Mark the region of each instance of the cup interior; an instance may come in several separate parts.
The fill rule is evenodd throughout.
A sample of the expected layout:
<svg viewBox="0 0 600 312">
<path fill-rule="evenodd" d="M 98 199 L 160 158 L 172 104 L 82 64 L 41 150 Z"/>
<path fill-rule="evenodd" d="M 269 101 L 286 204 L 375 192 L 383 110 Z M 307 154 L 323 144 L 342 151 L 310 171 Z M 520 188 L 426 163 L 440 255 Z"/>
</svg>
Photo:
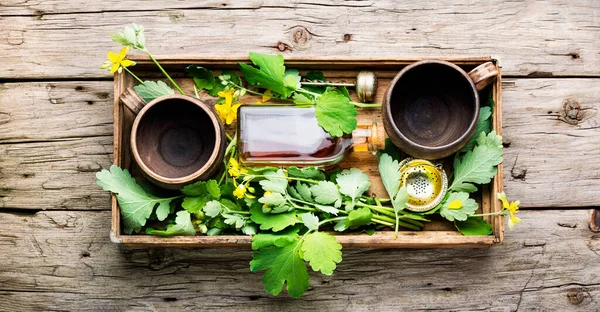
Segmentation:
<svg viewBox="0 0 600 312">
<path fill-rule="evenodd" d="M 165 178 L 172 179 L 187 177 L 201 170 L 208 162 L 216 147 L 217 130 L 213 121 L 204 109 L 192 102 L 178 98 L 171 98 L 159 102 L 150 107 L 141 118 L 137 130 L 135 143 L 141 161 L 155 174 Z"/>
<path fill-rule="evenodd" d="M 469 131 L 473 122 L 477 115 L 477 94 L 474 90 L 473 84 L 466 74 L 449 65 L 442 63 L 433 62 L 421 64 L 410 69 L 400 76 L 393 87 L 389 100 L 389 107 L 393 123 L 399 132 L 400 136 L 414 145 L 427 148 L 439 148 L 456 144 L 464 139 L 465 134 Z"/>
</svg>

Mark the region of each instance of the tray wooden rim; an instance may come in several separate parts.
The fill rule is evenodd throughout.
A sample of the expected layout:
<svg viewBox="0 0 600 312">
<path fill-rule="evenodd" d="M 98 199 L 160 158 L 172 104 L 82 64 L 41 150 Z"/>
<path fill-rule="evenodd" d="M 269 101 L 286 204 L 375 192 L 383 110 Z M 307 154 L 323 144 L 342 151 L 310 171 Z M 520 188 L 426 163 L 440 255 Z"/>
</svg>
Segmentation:
<svg viewBox="0 0 600 312">
<path fill-rule="evenodd" d="M 493 227 L 493 234 L 486 236 L 464 236 L 457 232 L 449 231 L 400 232 L 396 240 L 392 231 L 380 231 L 372 235 L 362 234 L 334 234 L 344 247 L 388 248 L 479 248 L 492 246 L 503 241 L 504 235 L 504 217 L 500 216 L 486 217 Z M 476 65 L 491 60 L 501 72 L 492 88 L 495 103 L 493 113 L 493 129 L 502 136 L 502 99 L 501 68 L 498 61 L 488 56 L 470 57 L 435 57 L 419 58 L 415 57 L 379 58 L 355 57 L 320 57 L 286 56 L 286 64 L 300 65 L 367 66 L 385 66 L 404 65 L 426 59 L 444 60 L 463 65 Z M 128 235 L 120 233 L 120 211 L 115 194 L 111 195 L 112 216 L 110 236 L 112 242 L 129 246 L 150 247 L 248 247 L 251 243 L 251 236 L 191 236 L 161 237 L 149 235 Z M 128 81 L 123 72 L 114 74 L 114 100 L 113 105 L 114 125 L 114 164 L 122 166 L 123 107 L 120 103 L 119 96 L 126 88 Z M 240 62 L 249 62 L 248 56 L 233 56 L 228 57 L 206 56 L 195 57 L 183 56 L 165 56 L 156 57 L 162 66 L 196 64 L 234 65 Z M 482 211 L 489 212 L 501 211 L 500 202 L 492 195 L 503 190 L 502 172 L 503 174 L 502 162 L 489 187 L 483 188 L 482 201 Z M 152 64 L 151 59 L 144 55 L 131 55 L 130 59 L 140 64 Z"/>
</svg>

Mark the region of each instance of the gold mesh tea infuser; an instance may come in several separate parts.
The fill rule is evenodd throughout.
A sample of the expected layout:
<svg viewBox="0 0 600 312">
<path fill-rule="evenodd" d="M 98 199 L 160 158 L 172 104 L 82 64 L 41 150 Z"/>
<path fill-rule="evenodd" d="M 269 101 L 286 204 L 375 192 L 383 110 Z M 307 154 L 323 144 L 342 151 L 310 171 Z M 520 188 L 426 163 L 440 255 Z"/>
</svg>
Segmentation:
<svg viewBox="0 0 600 312">
<path fill-rule="evenodd" d="M 417 212 L 421 212 L 433 209 L 436 206 L 442 201 L 447 191 L 448 186 L 448 182 L 446 174 L 441 164 L 434 164 L 428 160 L 407 158 L 400 162 L 400 186 L 406 186 L 409 199 L 406 209 Z"/>
</svg>

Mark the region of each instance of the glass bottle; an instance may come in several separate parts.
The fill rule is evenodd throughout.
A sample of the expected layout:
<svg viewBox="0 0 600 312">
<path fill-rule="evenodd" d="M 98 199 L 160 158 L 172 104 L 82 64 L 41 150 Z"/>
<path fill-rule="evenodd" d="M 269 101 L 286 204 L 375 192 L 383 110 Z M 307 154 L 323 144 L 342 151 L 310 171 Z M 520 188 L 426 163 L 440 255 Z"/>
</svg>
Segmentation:
<svg viewBox="0 0 600 312">
<path fill-rule="evenodd" d="M 374 153 L 379 149 L 383 149 L 385 142 L 385 132 L 382 126 L 378 126 L 376 122 L 368 124 L 359 124 L 352 134 L 339 137 L 332 137 L 318 125 L 314 107 L 277 106 L 259 105 L 244 105 L 239 108 L 238 117 L 238 149 L 240 160 L 244 166 L 265 166 L 269 165 L 282 166 L 307 166 L 330 167 L 340 162 L 349 151 Z"/>
</svg>

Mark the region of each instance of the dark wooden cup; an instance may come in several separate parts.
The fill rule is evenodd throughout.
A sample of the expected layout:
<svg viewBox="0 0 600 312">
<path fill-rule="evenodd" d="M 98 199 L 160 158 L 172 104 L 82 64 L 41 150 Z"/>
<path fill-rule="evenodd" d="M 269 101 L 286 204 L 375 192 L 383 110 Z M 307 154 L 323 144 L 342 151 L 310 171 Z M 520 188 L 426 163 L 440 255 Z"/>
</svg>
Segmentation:
<svg viewBox="0 0 600 312">
<path fill-rule="evenodd" d="M 407 66 L 395 76 L 385 94 L 383 106 L 383 123 L 388 136 L 395 145 L 405 152 L 417 158 L 430 159 L 437 159 L 449 156 L 460 150 L 468 141 L 475 131 L 480 107 L 478 92 L 494 80 L 499 73 L 494 64 L 490 62 L 484 63 L 468 73 L 453 63 L 435 60 L 424 60 Z"/>
<path fill-rule="evenodd" d="M 198 180 L 205 180 L 215 175 L 221 167 L 226 147 L 224 127 L 215 112 L 207 105 L 195 98 L 183 95 L 172 95 L 162 96 L 146 104 L 130 87 L 120 97 L 121 101 L 133 112 L 137 115 L 132 127 L 131 138 L 131 149 L 135 160 L 148 180 L 161 187 L 169 189 L 178 189 L 185 185 Z"/>
</svg>

